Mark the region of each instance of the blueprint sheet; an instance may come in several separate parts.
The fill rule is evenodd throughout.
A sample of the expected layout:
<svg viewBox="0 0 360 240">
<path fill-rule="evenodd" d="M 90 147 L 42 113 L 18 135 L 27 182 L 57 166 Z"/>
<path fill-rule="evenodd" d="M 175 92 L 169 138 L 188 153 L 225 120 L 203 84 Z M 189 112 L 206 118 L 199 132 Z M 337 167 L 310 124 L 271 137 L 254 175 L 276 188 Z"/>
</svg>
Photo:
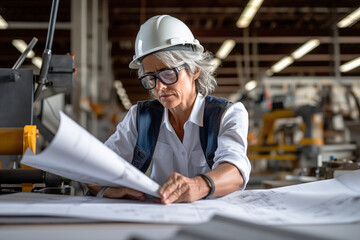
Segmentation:
<svg viewBox="0 0 360 240">
<path fill-rule="evenodd" d="M 76 217 L 99 220 L 134 222 L 169 223 L 177 223 L 186 224 L 206 222 L 215 214 L 266 225 L 301 224 L 328 224 L 356 222 L 360 221 L 360 170 L 356 170 L 333 179 L 266 190 L 252 190 L 238 191 L 221 198 L 209 200 L 200 200 L 193 203 L 189 203 L 166 205 L 157 204 L 149 200 L 145 202 L 129 200 L 120 200 L 81 196 L 68 196 L 32 193 L 19 193 L 0 196 L 0 215 L 7 216 L 57 216 Z"/>
<path fill-rule="evenodd" d="M 27 149 L 21 161 L 21 163 L 64 177 L 81 182 L 86 183 L 113 187 L 126 186 L 154 196 L 159 197 L 158 193 L 159 185 L 125 160 L 111 150 L 62 112 L 59 113 L 61 119 L 59 128 L 52 142 L 44 151 L 37 155 L 33 154 L 31 150 Z"/>
</svg>

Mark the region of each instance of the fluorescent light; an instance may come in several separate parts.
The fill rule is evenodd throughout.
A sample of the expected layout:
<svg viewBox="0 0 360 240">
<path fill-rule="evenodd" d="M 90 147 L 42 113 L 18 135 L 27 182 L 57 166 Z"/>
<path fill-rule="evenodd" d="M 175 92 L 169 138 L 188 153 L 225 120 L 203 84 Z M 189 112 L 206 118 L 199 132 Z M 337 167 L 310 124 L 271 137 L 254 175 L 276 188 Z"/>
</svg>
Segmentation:
<svg viewBox="0 0 360 240">
<path fill-rule="evenodd" d="M 33 59 L 31 60 L 34 65 L 40 69 L 42 64 L 42 58 L 40 57 L 33 57 L 35 58 L 31 58 Z"/>
<path fill-rule="evenodd" d="M 283 58 L 271 67 L 272 72 L 276 73 L 279 72 L 285 68 L 289 65 L 293 63 L 293 61 L 294 61 L 292 57 L 288 56 Z"/>
<path fill-rule="evenodd" d="M 123 87 L 123 85 L 121 81 L 119 80 L 114 80 L 114 84 L 113 84 L 115 89 L 119 89 L 119 88 Z"/>
<path fill-rule="evenodd" d="M 8 23 L 4 20 L 2 16 L 0 14 L 0 29 L 7 29 L 8 27 Z"/>
<path fill-rule="evenodd" d="M 216 56 L 220 59 L 225 59 L 231 51 L 235 45 L 236 44 L 235 40 L 229 39 L 227 40 L 225 40 L 216 54 Z"/>
<path fill-rule="evenodd" d="M 351 70 L 360 66 L 360 57 L 359 57 L 357 58 L 356 58 L 340 66 L 340 71 L 343 72 L 347 72 Z"/>
<path fill-rule="evenodd" d="M 220 66 L 221 62 L 221 60 L 217 58 L 215 58 L 213 59 L 211 64 L 213 65 L 213 71 L 214 71 Z"/>
<path fill-rule="evenodd" d="M 17 39 L 12 41 L 12 45 L 15 47 L 22 53 L 26 50 L 27 46 L 27 44 L 22 40 Z M 32 50 L 27 54 L 27 58 L 32 58 L 36 55 L 35 54 Z"/>
<path fill-rule="evenodd" d="M 119 88 L 117 91 L 117 93 L 120 97 L 121 98 L 127 97 L 127 94 L 125 89 L 123 88 Z"/>
<path fill-rule="evenodd" d="M 119 80 L 115 80 L 114 83 L 114 88 L 117 89 L 117 93 L 123 105 L 126 110 L 129 110 L 132 105 L 129 99 L 125 89 L 124 88 L 122 82 Z"/>
<path fill-rule="evenodd" d="M 299 59 L 312 50 L 316 47 L 319 46 L 320 42 L 318 39 L 313 39 L 308 41 L 301 46 L 296 50 L 289 56 L 283 58 L 271 67 L 271 69 L 269 69 L 264 73 L 268 76 L 272 76 L 273 74 L 281 71 L 289 65 L 293 63 L 295 59 Z"/>
<path fill-rule="evenodd" d="M 310 40 L 305 43 L 291 54 L 291 55 L 294 59 L 298 59 L 302 57 L 313 49 L 320 45 L 320 41 L 318 39 L 314 39 Z"/>
<path fill-rule="evenodd" d="M 272 70 L 271 69 L 267 69 L 265 72 L 266 76 L 272 76 L 274 74 Z"/>
<path fill-rule="evenodd" d="M 251 90 L 255 89 L 256 85 L 257 87 L 257 82 L 254 80 L 252 80 L 250 81 L 245 84 L 245 88 L 247 91 L 251 91 Z"/>
<path fill-rule="evenodd" d="M 347 27 L 351 25 L 360 19 L 360 7 L 353 12 L 347 16 L 339 22 L 338 21 L 337 25 L 339 28 L 343 28 Z"/>
<path fill-rule="evenodd" d="M 253 18 L 260 7 L 263 1 L 264 0 L 250 0 L 245 8 L 243 12 L 239 18 L 236 24 L 237 27 L 240 28 L 244 28 L 248 27 Z"/>
</svg>

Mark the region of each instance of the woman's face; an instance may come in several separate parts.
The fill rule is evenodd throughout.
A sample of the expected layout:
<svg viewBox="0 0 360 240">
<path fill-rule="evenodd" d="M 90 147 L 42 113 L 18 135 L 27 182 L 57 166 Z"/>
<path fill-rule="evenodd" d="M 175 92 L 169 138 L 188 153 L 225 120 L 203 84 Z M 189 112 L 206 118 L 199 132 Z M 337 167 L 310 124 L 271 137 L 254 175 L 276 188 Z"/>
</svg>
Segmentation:
<svg viewBox="0 0 360 240">
<path fill-rule="evenodd" d="M 152 91 L 152 92 L 164 107 L 171 110 L 176 108 L 185 109 L 191 107 L 196 97 L 196 92 L 195 81 L 200 73 L 192 77 L 187 73 L 186 68 L 178 72 L 178 81 L 171 85 L 166 85 L 157 79 L 156 86 Z M 145 74 L 156 73 L 164 69 L 168 67 L 163 64 L 161 60 L 151 55 L 149 55 L 143 59 L 142 63 L 144 68 Z"/>
</svg>

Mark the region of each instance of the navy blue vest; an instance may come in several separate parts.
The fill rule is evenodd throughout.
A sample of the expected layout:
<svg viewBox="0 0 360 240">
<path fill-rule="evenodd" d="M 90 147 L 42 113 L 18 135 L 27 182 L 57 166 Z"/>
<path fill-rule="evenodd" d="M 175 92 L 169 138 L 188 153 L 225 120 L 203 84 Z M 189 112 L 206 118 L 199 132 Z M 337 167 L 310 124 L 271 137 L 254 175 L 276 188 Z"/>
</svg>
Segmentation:
<svg viewBox="0 0 360 240">
<path fill-rule="evenodd" d="M 152 100 L 148 101 L 137 102 L 137 124 L 138 136 L 135 148 L 134 149 L 132 164 L 133 165 L 140 170 L 145 173 L 150 165 L 160 129 L 164 108 L 158 100 Z M 223 98 L 219 98 L 211 96 L 207 96 L 205 99 L 205 106 L 203 123 L 203 127 L 200 127 L 200 139 L 205 158 L 211 170 L 214 156 L 217 148 L 217 138 L 219 130 L 221 118 L 226 109 L 228 108 L 231 102 Z"/>
</svg>

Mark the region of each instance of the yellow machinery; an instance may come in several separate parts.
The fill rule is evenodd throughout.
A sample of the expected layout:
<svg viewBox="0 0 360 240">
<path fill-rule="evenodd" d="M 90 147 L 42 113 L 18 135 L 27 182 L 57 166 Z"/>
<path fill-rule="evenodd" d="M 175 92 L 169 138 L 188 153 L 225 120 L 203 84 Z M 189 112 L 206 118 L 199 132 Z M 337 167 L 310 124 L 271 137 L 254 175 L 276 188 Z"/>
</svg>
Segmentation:
<svg viewBox="0 0 360 240">
<path fill-rule="evenodd" d="M 23 128 L 0 128 L 0 155 L 21 155 L 25 152 L 28 147 L 36 154 L 36 139 L 38 138 L 39 134 L 37 127 L 33 125 L 27 125 Z M 22 192 L 28 192 L 32 191 L 34 187 L 34 183 L 22 183 Z M 21 165 L 23 169 L 30 169 L 31 167 L 25 165 Z M 0 163 L 0 169 L 1 167 L 1 161 Z"/>
<path fill-rule="evenodd" d="M 256 145 L 252 145 L 248 147 L 248 156 L 250 160 L 259 160 L 263 159 L 272 160 L 295 161 L 297 159 L 296 155 L 297 147 L 295 144 L 278 144 L 275 138 L 274 124 L 277 119 L 286 118 L 291 118 L 296 116 L 292 110 L 284 109 L 280 109 L 269 113 L 265 113 L 262 118 L 263 122 L 263 126 L 261 131 L 258 137 L 258 141 Z"/>
<path fill-rule="evenodd" d="M 36 154 L 36 140 L 38 137 L 38 130 L 36 126 L 32 125 L 27 125 L 23 128 L 0 128 L 0 153 L 3 155 L 22 155 L 28 147 Z"/>
<path fill-rule="evenodd" d="M 314 107 L 310 106 L 304 106 L 295 111 L 290 109 L 277 109 L 265 114 L 262 116 L 263 126 L 259 134 L 257 143 L 248 147 L 248 158 L 253 161 L 265 159 L 268 160 L 272 160 L 292 162 L 294 167 L 316 166 L 317 162 L 317 155 L 319 151 L 319 147 L 323 144 L 322 132 L 323 126 L 321 117 L 317 114 L 318 110 Z M 280 141 L 276 137 L 275 122 L 280 119 L 288 119 L 297 117 L 298 116 L 302 116 L 304 124 L 302 124 L 301 129 L 303 133 L 303 137 L 299 143 Z"/>
</svg>

